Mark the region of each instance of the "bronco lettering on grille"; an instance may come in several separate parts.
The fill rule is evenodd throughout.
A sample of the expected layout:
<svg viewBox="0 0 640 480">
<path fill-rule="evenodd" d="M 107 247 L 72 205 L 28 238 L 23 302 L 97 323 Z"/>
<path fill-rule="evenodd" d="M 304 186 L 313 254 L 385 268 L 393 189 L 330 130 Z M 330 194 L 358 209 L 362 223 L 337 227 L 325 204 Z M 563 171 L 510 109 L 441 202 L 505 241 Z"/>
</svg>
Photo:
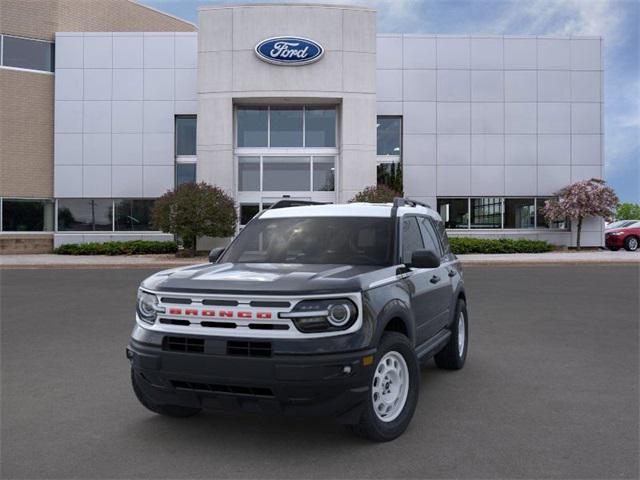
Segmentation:
<svg viewBox="0 0 640 480">
<path fill-rule="evenodd" d="M 221 310 L 186 308 L 186 309 L 171 307 L 173 308 L 169 308 L 168 313 L 172 315 L 198 316 L 212 318 L 210 317 L 243 319 L 272 319 L 272 312 L 260 311 L 255 312 L 249 311 L 241 311 Z"/>
</svg>

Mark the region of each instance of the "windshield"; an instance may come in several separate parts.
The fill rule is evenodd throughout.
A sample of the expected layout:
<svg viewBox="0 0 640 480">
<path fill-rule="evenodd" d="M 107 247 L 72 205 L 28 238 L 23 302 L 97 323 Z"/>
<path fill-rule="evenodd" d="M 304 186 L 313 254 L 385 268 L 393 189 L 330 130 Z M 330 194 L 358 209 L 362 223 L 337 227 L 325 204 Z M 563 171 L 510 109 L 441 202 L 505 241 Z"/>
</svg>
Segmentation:
<svg viewBox="0 0 640 480">
<path fill-rule="evenodd" d="M 632 225 L 637 222 L 633 220 L 624 220 L 620 221 L 617 221 L 612 223 L 607 226 L 606 225 L 606 229 L 610 229 L 621 228 L 627 227 Z"/>
<path fill-rule="evenodd" d="M 240 263 L 290 263 L 313 264 L 384 265 L 390 265 L 392 260 L 392 223 L 390 218 L 362 217 L 314 217 L 304 218 L 255 219 L 248 224 L 226 251 L 220 261 Z"/>
</svg>

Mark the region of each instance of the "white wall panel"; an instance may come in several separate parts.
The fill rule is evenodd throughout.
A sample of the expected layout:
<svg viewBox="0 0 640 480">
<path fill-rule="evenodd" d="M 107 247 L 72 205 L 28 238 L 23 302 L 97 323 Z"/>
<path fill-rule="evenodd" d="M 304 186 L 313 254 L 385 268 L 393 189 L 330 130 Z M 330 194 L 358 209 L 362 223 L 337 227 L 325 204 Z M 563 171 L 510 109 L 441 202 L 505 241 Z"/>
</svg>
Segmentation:
<svg viewBox="0 0 640 480">
<path fill-rule="evenodd" d="M 403 47 L 403 67 L 406 69 L 436 69 L 436 41 L 435 37 L 412 36 L 404 36 Z"/>
<path fill-rule="evenodd" d="M 474 135 L 471 136 L 471 163 L 475 165 L 501 165 L 505 163 L 504 142 L 504 135 Z"/>
<path fill-rule="evenodd" d="M 535 38 L 504 38 L 504 51 L 505 69 L 537 69 L 537 42 Z"/>
<path fill-rule="evenodd" d="M 143 69 L 113 69 L 113 91 L 112 96 L 113 100 L 143 100 Z"/>
<path fill-rule="evenodd" d="M 470 66 L 470 39 L 467 37 L 458 38 L 438 37 L 436 42 L 437 48 L 437 67 L 440 69 L 468 69 Z"/>
<path fill-rule="evenodd" d="M 111 135 L 108 133 L 85 133 L 83 136 L 83 165 L 111 165 Z"/>
<path fill-rule="evenodd" d="M 110 33 L 108 36 L 95 36 L 85 35 L 84 40 L 84 68 L 101 68 L 108 69 L 112 68 L 112 37 Z"/>
<path fill-rule="evenodd" d="M 556 102 L 552 103 L 538 103 L 538 134 L 565 134 L 570 133 L 571 129 L 570 103 L 563 103 Z"/>
<path fill-rule="evenodd" d="M 471 69 L 502 69 L 504 65 L 503 59 L 504 55 L 503 48 L 503 38 L 499 37 L 495 38 L 471 38 L 470 42 L 471 52 Z"/>
<path fill-rule="evenodd" d="M 85 69 L 84 72 L 84 82 L 83 80 L 84 89 L 80 88 L 80 94 L 81 100 L 83 95 L 84 100 L 111 100 L 112 96 L 112 78 L 111 71 L 106 69 Z"/>
<path fill-rule="evenodd" d="M 437 137 L 437 163 L 441 165 L 470 164 L 470 135 L 455 135 L 439 134 Z"/>
<path fill-rule="evenodd" d="M 437 97 L 438 101 L 470 101 L 470 74 L 469 70 L 437 70 Z"/>
<path fill-rule="evenodd" d="M 437 132 L 442 134 L 465 133 L 470 133 L 471 129 L 471 119 L 470 104 L 465 102 L 439 102 L 437 105 Z"/>
<path fill-rule="evenodd" d="M 113 36 L 113 68 L 143 68 L 143 37 L 141 33 L 140 34 L 129 36 Z"/>
<path fill-rule="evenodd" d="M 141 165 L 143 162 L 143 137 L 142 133 L 113 133 L 111 137 L 112 141 L 112 165 Z"/>
</svg>

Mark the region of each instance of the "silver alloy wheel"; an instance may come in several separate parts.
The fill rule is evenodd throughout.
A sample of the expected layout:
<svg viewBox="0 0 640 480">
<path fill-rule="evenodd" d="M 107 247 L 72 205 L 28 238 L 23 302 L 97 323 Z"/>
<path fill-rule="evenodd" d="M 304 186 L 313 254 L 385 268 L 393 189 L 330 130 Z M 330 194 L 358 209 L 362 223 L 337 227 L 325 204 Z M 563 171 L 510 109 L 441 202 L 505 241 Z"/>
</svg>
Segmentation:
<svg viewBox="0 0 640 480">
<path fill-rule="evenodd" d="M 390 422 L 396 419 L 403 410 L 408 396 L 409 384 L 409 371 L 406 362 L 401 354 L 395 351 L 390 351 L 381 358 L 374 373 L 372 384 L 372 396 L 373 408 L 377 417 L 384 422 Z"/>
<path fill-rule="evenodd" d="M 461 311 L 459 315 L 458 324 L 458 353 L 461 358 L 464 354 L 466 332 L 465 327 L 465 317 L 463 312 Z"/>
<path fill-rule="evenodd" d="M 638 241 L 635 237 L 631 237 L 628 242 L 628 246 L 631 251 L 635 251 L 638 247 Z"/>
</svg>

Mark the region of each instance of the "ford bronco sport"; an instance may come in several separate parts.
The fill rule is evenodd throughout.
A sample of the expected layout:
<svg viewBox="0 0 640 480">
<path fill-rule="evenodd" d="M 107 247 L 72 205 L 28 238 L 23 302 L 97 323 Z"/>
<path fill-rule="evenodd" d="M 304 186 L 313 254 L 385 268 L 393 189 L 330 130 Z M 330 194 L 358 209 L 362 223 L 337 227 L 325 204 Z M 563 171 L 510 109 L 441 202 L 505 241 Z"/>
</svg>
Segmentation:
<svg viewBox="0 0 640 480">
<path fill-rule="evenodd" d="M 127 349 L 134 392 L 145 407 L 158 414 L 181 417 L 195 415 L 203 408 L 227 409 L 336 417 L 358 434 L 377 441 L 393 440 L 407 428 L 419 400 L 419 364 L 432 357 L 440 369 L 462 369 L 467 355 L 468 317 L 460 264 L 450 249 L 440 216 L 426 205 L 407 199 L 396 199 L 393 204 L 365 204 L 288 206 L 292 201 L 283 201 L 253 218 L 226 249 L 213 249 L 208 263 L 159 272 L 143 281 L 138 291 L 136 323 Z"/>
</svg>

